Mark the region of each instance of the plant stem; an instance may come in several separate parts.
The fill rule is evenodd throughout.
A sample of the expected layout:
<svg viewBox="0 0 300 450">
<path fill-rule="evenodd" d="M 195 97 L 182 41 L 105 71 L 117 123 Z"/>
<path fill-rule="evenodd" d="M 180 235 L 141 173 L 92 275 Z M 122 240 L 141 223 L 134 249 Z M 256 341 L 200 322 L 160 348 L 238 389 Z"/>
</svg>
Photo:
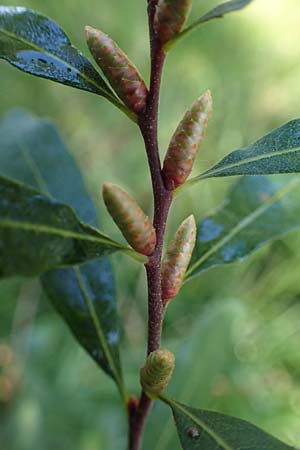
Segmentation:
<svg viewBox="0 0 300 450">
<path fill-rule="evenodd" d="M 165 55 L 160 42 L 156 39 L 153 27 L 153 21 L 157 0 L 148 0 L 148 9 L 151 55 L 151 68 L 150 87 L 145 110 L 139 115 L 138 120 L 139 127 L 144 140 L 151 177 L 154 202 L 154 216 L 153 223 L 156 231 L 157 239 L 156 249 L 145 266 L 147 275 L 148 293 L 148 344 L 147 353 L 157 350 L 160 346 L 163 317 L 163 306 L 161 298 L 161 260 L 166 223 L 173 196 L 172 191 L 167 190 L 163 181 L 159 151 L 157 131 L 159 98 L 162 73 Z M 129 437 L 129 450 L 139 450 L 142 442 L 142 438 L 144 427 L 152 402 L 142 391 L 137 411 L 129 419 L 130 430 Z"/>
<path fill-rule="evenodd" d="M 144 427 L 147 417 L 149 411 L 151 406 L 152 401 L 143 393 L 142 393 L 137 411 L 135 412 L 134 416 L 129 417 L 129 450 L 139 450 L 141 446 L 143 434 Z"/>
</svg>

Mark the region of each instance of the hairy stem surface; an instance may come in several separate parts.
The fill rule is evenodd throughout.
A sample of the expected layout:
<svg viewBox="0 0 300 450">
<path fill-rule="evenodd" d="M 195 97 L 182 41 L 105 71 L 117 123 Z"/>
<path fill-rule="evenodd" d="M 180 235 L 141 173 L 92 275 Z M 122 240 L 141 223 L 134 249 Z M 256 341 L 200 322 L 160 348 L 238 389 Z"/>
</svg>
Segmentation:
<svg viewBox="0 0 300 450">
<path fill-rule="evenodd" d="M 163 181 L 159 153 L 157 130 L 159 97 L 160 92 L 161 78 L 165 56 L 161 45 L 156 38 L 153 28 L 153 21 L 157 0 L 148 0 L 148 10 L 150 37 L 151 57 L 151 72 L 150 87 L 145 110 L 139 115 L 138 122 L 145 145 L 151 177 L 154 202 L 154 218 L 153 223 L 156 230 L 157 242 L 155 250 L 149 261 L 145 266 L 147 275 L 148 295 L 148 344 L 147 353 L 157 350 L 160 346 L 163 315 L 163 306 L 161 298 L 161 260 L 166 222 L 173 197 L 172 192 L 166 189 Z M 142 392 L 137 410 L 129 421 L 130 427 L 129 450 L 139 450 L 141 446 L 144 426 L 147 418 L 148 413 L 151 407 L 152 401 Z"/>
</svg>

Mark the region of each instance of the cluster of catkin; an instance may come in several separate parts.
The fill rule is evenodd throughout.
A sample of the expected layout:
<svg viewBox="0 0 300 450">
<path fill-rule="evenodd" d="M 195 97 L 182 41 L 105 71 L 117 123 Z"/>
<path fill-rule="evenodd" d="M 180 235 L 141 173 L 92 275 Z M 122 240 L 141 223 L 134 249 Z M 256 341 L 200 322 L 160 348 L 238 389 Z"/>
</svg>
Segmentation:
<svg viewBox="0 0 300 450">
<path fill-rule="evenodd" d="M 112 39 L 100 30 L 87 26 L 86 31 L 87 43 L 92 55 L 115 92 L 127 107 L 137 115 L 142 114 L 146 107 L 148 91 L 145 83 L 137 69 L 127 56 Z M 195 158 L 204 134 L 212 108 L 212 101 L 210 91 L 206 92 L 194 102 L 179 124 L 170 142 L 163 164 L 162 175 L 166 189 L 172 191 L 185 182 L 191 172 Z M 115 184 L 105 183 L 103 187 L 103 196 L 105 204 L 110 214 L 129 244 L 138 252 L 149 257 L 156 251 L 156 232 L 150 219 L 144 213 L 133 198 L 124 190 Z M 162 301 L 164 305 L 178 294 L 194 248 L 196 237 L 196 224 L 193 216 L 189 216 L 180 226 L 163 259 L 161 267 L 161 277 Z M 190 11 L 192 0 L 159 0 L 156 9 L 154 20 L 154 29 L 156 36 L 162 47 L 176 36 L 181 31 Z M 149 355 L 145 366 L 141 369 L 141 381 L 145 391 L 159 394 L 167 384 L 173 370 L 174 362 L 172 355 L 166 350 L 161 349 Z"/>
</svg>

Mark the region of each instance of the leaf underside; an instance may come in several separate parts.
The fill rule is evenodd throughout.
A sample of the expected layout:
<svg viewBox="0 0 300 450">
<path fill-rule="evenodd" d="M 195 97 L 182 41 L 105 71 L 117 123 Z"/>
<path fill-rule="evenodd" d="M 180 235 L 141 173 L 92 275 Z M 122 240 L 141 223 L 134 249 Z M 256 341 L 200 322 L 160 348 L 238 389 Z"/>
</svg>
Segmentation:
<svg viewBox="0 0 300 450">
<path fill-rule="evenodd" d="M 272 178 L 262 176 L 241 178 L 234 186 L 222 206 L 214 213 L 205 218 L 198 224 L 196 244 L 190 265 L 186 274 L 187 281 L 204 271 L 212 267 L 241 261 L 258 249 L 272 240 L 278 239 L 291 231 L 300 227 L 300 204 L 299 200 L 300 178 L 296 176 L 284 176 L 280 175 Z"/>
<path fill-rule="evenodd" d="M 202 174 L 191 179 L 186 185 L 190 185 L 207 178 L 218 177 L 223 177 L 239 175 L 257 175 L 285 173 L 296 173 L 300 172 L 300 120 L 296 119 L 274 130 L 245 149 L 237 150 L 229 154 L 213 167 Z"/>
<path fill-rule="evenodd" d="M 27 113 L 21 112 L 13 112 L 8 115 L 0 127 L 0 174 L 12 177 L 50 195 L 58 201 L 68 204 L 73 208 L 80 219 L 94 226 L 98 226 L 96 210 L 87 192 L 80 172 L 53 125 L 47 121 L 38 119 Z M 119 337 L 115 295 L 114 278 L 110 262 L 106 257 L 77 267 L 54 270 L 48 272 L 41 277 L 43 287 L 53 305 L 67 323 L 79 342 L 99 365 L 112 377 L 116 380 L 121 392 L 124 391 L 121 374 L 119 355 Z"/>
<path fill-rule="evenodd" d="M 215 412 L 198 409 L 189 407 L 178 402 L 164 397 L 161 399 L 170 406 L 172 410 L 178 434 L 183 450 L 296 450 L 292 447 L 287 445 L 255 426 L 243 420 Z"/>
</svg>

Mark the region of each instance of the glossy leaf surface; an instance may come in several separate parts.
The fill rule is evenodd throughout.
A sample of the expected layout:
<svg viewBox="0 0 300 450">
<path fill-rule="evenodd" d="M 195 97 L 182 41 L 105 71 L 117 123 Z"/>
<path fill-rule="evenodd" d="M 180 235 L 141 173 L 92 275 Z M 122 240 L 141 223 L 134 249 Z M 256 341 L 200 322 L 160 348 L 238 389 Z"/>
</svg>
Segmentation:
<svg viewBox="0 0 300 450">
<path fill-rule="evenodd" d="M 118 250 L 119 245 L 97 230 L 79 221 L 73 210 L 68 206 L 58 202 L 25 185 L 10 179 L 0 176 L 0 277 L 22 275 L 35 276 L 54 268 L 74 265 L 112 253 Z"/>
<path fill-rule="evenodd" d="M 252 424 L 240 419 L 215 412 L 192 408 L 170 399 L 163 397 L 162 399 L 171 407 L 173 414 L 178 434 L 183 450 L 296 450 L 289 446 Z"/>
<path fill-rule="evenodd" d="M 300 204 L 299 199 L 300 177 L 294 176 L 278 176 L 273 178 L 261 177 L 244 177 L 235 184 L 224 203 L 216 212 L 202 220 L 197 227 L 197 239 L 191 263 L 185 276 L 187 280 L 212 267 L 241 261 L 268 242 L 279 238 L 291 231 L 300 227 Z"/>
<path fill-rule="evenodd" d="M 7 116 L 0 127 L 0 173 L 17 179 L 38 189 L 60 201 L 71 205 L 81 219 L 93 226 L 97 226 L 97 214 L 93 203 L 85 188 L 81 173 L 53 125 L 47 121 L 38 119 L 27 113 L 21 112 L 13 112 Z M 107 257 L 81 265 L 77 268 L 70 268 L 53 270 L 43 275 L 41 279 L 44 289 L 55 308 L 62 316 L 80 343 L 100 366 L 111 376 L 115 379 L 123 396 L 124 392 L 119 359 L 119 337 L 116 308 L 114 281 L 111 265 Z"/>
<path fill-rule="evenodd" d="M 245 149 L 235 151 L 231 153 L 224 158 L 217 164 L 203 174 L 190 180 L 187 184 L 187 186 L 204 179 L 214 177 L 221 177 L 239 175 L 255 175 L 266 174 L 289 173 L 295 173 L 300 172 L 300 120 L 296 119 L 288 123 L 273 131 Z"/>
<path fill-rule="evenodd" d="M 116 97 L 108 86 L 89 61 L 78 49 L 73 46 L 64 31 L 53 21 L 40 13 L 21 7 L 10 7 L 0 6 L 0 58 L 4 59 L 21 70 L 40 77 L 45 78 L 70 86 L 104 96 L 115 104 L 119 103 Z"/>
<path fill-rule="evenodd" d="M 176 36 L 170 43 L 171 44 L 180 39 L 201 25 L 211 20 L 224 17 L 227 13 L 235 12 L 244 8 L 250 4 L 254 0 L 230 0 L 232 1 L 227 1 L 217 6 L 212 9 L 195 21 L 189 26 Z M 168 43 L 167 46 L 168 49 Z"/>
</svg>

